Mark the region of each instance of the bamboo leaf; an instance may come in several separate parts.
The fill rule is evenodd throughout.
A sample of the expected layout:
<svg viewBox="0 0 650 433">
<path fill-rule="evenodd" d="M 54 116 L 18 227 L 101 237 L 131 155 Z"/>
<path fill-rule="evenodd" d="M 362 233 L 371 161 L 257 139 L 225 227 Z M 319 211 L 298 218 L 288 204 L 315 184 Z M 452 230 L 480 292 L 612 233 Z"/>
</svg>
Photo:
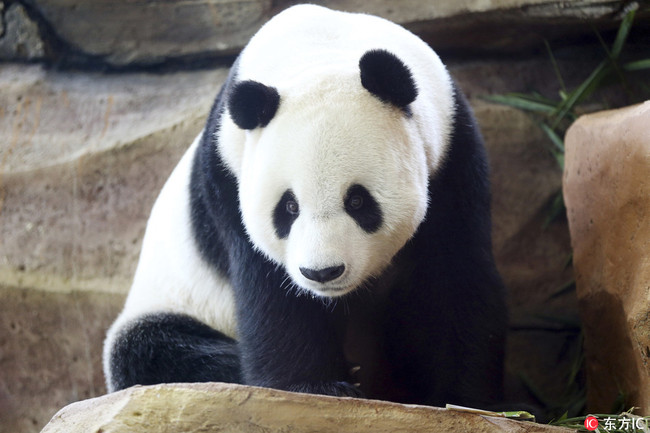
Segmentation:
<svg viewBox="0 0 650 433">
<path fill-rule="evenodd" d="M 630 10 L 625 16 L 622 21 L 620 26 L 614 43 L 611 50 L 611 55 L 613 59 L 617 59 L 620 55 L 633 23 L 634 17 L 636 12 L 636 8 Z"/>
<path fill-rule="evenodd" d="M 570 385 L 576 383 L 578 376 L 579 375 L 583 365 L 585 357 L 584 352 L 580 346 L 577 351 L 577 357 L 575 357 L 572 363 L 570 372 L 569 373 L 568 384 Z"/>
<path fill-rule="evenodd" d="M 534 98 L 529 97 L 529 95 L 513 94 L 507 94 L 505 95 L 490 95 L 485 97 L 486 100 L 508 106 L 528 111 L 545 113 L 550 114 L 556 110 L 556 103 L 550 103 Z"/>
<path fill-rule="evenodd" d="M 565 261 L 563 269 L 566 269 L 573 264 L 573 252 L 570 252 L 567 256 L 566 260 Z"/>
<path fill-rule="evenodd" d="M 550 127 L 545 123 L 541 122 L 539 125 L 541 129 L 545 132 L 557 149 L 559 151 L 563 153 L 565 152 L 564 142 L 561 137 L 557 134 L 555 130 Z"/>
<path fill-rule="evenodd" d="M 554 157 L 559 166 L 563 171 L 564 169 L 565 161 L 564 154 L 560 151 L 554 148 L 550 148 L 549 150 Z M 559 212 L 554 215 L 555 218 L 558 214 L 559 216 Z"/>
<path fill-rule="evenodd" d="M 650 69 L 650 59 L 643 59 L 645 60 L 640 60 L 627 63 L 622 66 L 623 69 L 630 72 L 635 71 Z"/>
<path fill-rule="evenodd" d="M 548 41 L 549 40 L 544 39 L 544 43 L 558 81 L 560 85 L 560 94 L 565 93 L 566 91 L 566 87 L 564 81 L 560 72 L 560 70 L 553 52 Z"/>
<path fill-rule="evenodd" d="M 609 73 L 610 69 L 607 62 L 602 62 L 579 87 L 569 93 L 567 99 L 558 106 L 554 121 L 551 125 L 551 128 L 556 128 L 562 120 L 566 117 L 569 112 L 573 110 L 578 103 L 586 98 L 590 95 L 597 89 L 599 84 L 605 76 Z"/>
<path fill-rule="evenodd" d="M 563 285 L 558 289 L 554 292 L 548 296 L 547 300 L 550 300 L 555 299 L 561 297 L 566 294 L 570 293 L 574 293 L 576 288 L 576 284 L 575 280 L 571 280 Z"/>
</svg>

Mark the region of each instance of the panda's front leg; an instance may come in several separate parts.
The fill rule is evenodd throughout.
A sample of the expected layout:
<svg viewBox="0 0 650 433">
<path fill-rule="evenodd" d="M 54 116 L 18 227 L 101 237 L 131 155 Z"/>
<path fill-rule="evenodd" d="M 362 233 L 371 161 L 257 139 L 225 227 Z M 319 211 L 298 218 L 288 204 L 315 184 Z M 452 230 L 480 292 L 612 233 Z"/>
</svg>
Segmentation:
<svg viewBox="0 0 650 433">
<path fill-rule="evenodd" d="M 361 397 L 361 391 L 352 384 L 348 365 L 343 355 L 342 342 L 345 324 L 344 317 L 338 309 L 327 305 L 324 301 L 291 287 L 287 275 L 282 269 L 271 263 L 257 253 L 248 251 L 244 260 L 239 260 L 232 275 L 237 305 L 239 343 L 244 380 L 245 384 L 298 392 L 342 396 Z"/>
</svg>

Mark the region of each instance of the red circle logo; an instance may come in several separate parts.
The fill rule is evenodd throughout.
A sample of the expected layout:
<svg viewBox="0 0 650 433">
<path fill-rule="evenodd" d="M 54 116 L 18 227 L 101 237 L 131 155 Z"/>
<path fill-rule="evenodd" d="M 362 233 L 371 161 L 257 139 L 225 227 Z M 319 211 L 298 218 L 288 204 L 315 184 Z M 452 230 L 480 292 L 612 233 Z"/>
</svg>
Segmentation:
<svg viewBox="0 0 650 433">
<path fill-rule="evenodd" d="M 585 427 L 588 431 L 593 431 L 597 428 L 599 423 L 597 418 L 592 416 L 590 416 L 585 419 L 584 425 Z"/>
</svg>

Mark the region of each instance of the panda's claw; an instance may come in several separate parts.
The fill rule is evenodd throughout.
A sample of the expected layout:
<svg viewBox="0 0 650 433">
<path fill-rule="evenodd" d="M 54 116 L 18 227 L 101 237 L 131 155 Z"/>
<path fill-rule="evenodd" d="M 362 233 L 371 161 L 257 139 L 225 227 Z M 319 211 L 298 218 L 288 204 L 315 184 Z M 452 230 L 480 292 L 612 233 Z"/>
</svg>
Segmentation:
<svg viewBox="0 0 650 433">
<path fill-rule="evenodd" d="M 352 367 L 349 371 L 350 376 L 352 376 L 359 372 L 361 368 L 361 366 L 359 365 Z"/>
</svg>

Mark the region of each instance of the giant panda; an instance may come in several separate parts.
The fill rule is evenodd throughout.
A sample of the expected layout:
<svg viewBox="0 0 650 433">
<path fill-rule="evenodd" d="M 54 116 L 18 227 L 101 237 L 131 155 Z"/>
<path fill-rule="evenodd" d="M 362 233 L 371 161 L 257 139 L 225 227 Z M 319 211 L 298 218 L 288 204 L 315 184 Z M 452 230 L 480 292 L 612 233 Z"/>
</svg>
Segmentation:
<svg viewBox="0 0 650 433">
<path fill-rule="evenodd" d="M 264 25 L 241 52 L 214 103 L 205 128 L 188 149 L 162 189 L 148 221 L 137 270 L 123 310 L 106 335 L 103 362 L 109 392 L 140 384 L 218 381 L 337 396 L 360 397 L 430 405 L 449 403 L 486 407 L 502 399 L 503 359 L 507 317 L 503 287 L 492 256 L 488 167 L 482 139 L 468 104 L 434 51 L 408 30 L 379 17 L 334 11 L 319 6 L 298 5 L 281 12 Z"/>
</svg>

